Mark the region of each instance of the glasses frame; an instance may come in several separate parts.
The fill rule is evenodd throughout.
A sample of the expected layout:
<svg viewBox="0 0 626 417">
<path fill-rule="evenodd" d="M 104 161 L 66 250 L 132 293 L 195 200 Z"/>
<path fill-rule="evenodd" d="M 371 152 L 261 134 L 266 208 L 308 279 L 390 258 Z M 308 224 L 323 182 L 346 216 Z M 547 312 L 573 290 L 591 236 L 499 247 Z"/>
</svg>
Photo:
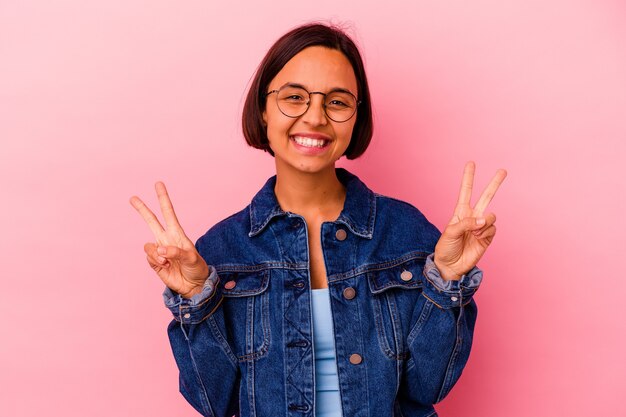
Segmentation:
<svg viewBox="0 0 626 417">
<path fill-rule="evenodd" d="M 316 94 L 323 96 L 322 108 L 323 107 L 325 116 L 329 119 L 337 123 L 343 123 L 349 121 L 356 114 L 358 106 L 362 103 L 354 94 L 347 90 L 340 88 L 336 88 L 326 93 L 318 91 L 309 92 L 304 86 L 297 84 L 290 84 L 283 85 L 283 86 L 276 90 L 276 89 L 270 91 L 265 94 L 266 99 L 270 94 L 276 93 L 276 104 L 280 112 L 284 115 L 290 118 L 298 118 L 305 114 L 310 109 L 311 95 Z M 309 96 L 305 109 L 300 115 L 292 116 L 287 114 L 283 111 L 278 103 L 278 93 L 285 88 L 299 88 L 307 92 Z M 346 93 L 352 96 L 355 100 L 356 105 L 355 105 L 353 113 L 347 119 L 340 121 L 334 119 L 328 114 L 325 101 L 325 97 L 334 92 L 339 92 Z"/>
</svg>

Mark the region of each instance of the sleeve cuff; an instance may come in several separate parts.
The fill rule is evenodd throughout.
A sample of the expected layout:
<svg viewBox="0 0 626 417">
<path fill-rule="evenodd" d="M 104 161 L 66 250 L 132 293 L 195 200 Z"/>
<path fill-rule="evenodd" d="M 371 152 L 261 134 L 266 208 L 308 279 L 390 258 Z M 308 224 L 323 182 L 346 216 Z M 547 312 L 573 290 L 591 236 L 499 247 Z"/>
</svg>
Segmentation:
<svg viewBox="0 0 626 417">
<path fill-rule="evenodd" d="M 434 253 L 428 256 L 424 268 L 425 283 L 424 290 L 424 295 L 434 303 L 441 308 L 450 308 L 463 306 L 470 302 L 472 297 L 477 290 L 482 280 L 483 272 L 476 266 L 458 280 L 446 280 L 442 278 L 434 262 Z"/>
<path fill-rule="evenodd" d="M 201 292 L 188 299 L 166 287 L 163 293 L 164 302 L 166 307 L 172 312 L 175 320 L 185 324 L 196 324 L 201 322 L 213 312 L 219 305 L 222 299 L 222 291 L 219 285 L 219 277 L 214 267 L 209 264 L 209 275 L 205 283 Z"/>
</svg>

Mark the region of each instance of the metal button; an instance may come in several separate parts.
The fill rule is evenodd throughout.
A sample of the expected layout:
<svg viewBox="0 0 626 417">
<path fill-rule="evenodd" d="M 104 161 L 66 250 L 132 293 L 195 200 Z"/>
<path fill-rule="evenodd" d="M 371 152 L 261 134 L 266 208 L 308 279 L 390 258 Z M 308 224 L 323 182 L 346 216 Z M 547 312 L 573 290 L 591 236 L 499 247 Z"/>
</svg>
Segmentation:
<svg viewBox="0 0 626 417">
<path fill-rule="evenodd" d="M 360 364 L 362 362 L 362 358 L 361 355 L 355 353 L 351 355 L 349 359 L 350 363 L 356 365 Z"/>
<path fill-rule="evenodd" d="M 452 296 L 454 297 L 451 297 L 451 301 L 455 302 L 459 300 L 458 299 L 456 296 Z"/>
<path fill-rule="evenodd" d="M 297 281 L 292 285 L 296 288 L 300 288 L 298 289 L 304 288 L 305 284 L 303 281 Z"/>
<path fill-rule="evenodd" d="M 191 317 L 190 313 L 185 313 L 183 317 L 186 319 L 189 319 Z"/>
<path fill-rule="evenodd" d="M 349 300 L 353 299 L 356 295 L 356 293 L 355 289 L 351 287 L 348 287 L 343 290 L 343 297 Z"/>
<path fill-rule="evenodd" d="M 335 236 L 337 240 L 342 241 L 346 239 L 347 237 L 347 232 L 343 229 L 338 229 L 336 232 Z"/>
<path fill-rule="evenodd" d="M 231 281 L 226 282 L 224 286 L 225 289 L 232 289 L 236 286 L 236 282 L 231 280 Z"/>
<path fill-rule="evenodd" d="M 404 270 L 401 274 L 400 276 L 403 281 L 409 281 L 412 279 L 413 275 L 410 271 Z"/>
</svg>

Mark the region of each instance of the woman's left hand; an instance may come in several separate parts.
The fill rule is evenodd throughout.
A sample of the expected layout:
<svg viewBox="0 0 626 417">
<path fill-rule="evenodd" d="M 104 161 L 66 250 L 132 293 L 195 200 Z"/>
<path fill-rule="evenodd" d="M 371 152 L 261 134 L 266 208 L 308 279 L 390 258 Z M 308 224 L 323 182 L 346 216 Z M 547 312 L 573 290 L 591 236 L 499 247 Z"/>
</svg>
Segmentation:
<svg viewBox="0 0 626 417">
<path fill-rule="evenodd" d="M 496 217 L 494 213 L 483 214 L 507 174 L 505 170 L 499 169 L 473 208 L 470 205 L 475 167 L 474 162 L 468 162 L 465 166 L 463 178 L 458 200 L 453 216 L 436 245 L 435 250 L 434 261 L 442 277 L 447 280 L 458 280 L 473 268 L 481 258 L 492 241 L 496 231 L 495 224 Z"/>
</svg>

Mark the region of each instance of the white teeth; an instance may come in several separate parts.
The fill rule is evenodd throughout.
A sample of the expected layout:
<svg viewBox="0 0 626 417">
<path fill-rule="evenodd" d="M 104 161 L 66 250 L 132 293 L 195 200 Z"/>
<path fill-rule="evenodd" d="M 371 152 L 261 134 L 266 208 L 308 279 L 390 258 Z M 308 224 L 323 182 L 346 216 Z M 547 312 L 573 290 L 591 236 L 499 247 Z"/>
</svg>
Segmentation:
<svg viewBox="0 0 626 417">
<path fill-rule="evenodd" d="M 325 140 L 315 139 L 305 137 L 295 136 L 294 139 L 295 142 L 302 146 L 311 147 L 316 147 L 323 148 L 326 142 Z"/>
</svg>

